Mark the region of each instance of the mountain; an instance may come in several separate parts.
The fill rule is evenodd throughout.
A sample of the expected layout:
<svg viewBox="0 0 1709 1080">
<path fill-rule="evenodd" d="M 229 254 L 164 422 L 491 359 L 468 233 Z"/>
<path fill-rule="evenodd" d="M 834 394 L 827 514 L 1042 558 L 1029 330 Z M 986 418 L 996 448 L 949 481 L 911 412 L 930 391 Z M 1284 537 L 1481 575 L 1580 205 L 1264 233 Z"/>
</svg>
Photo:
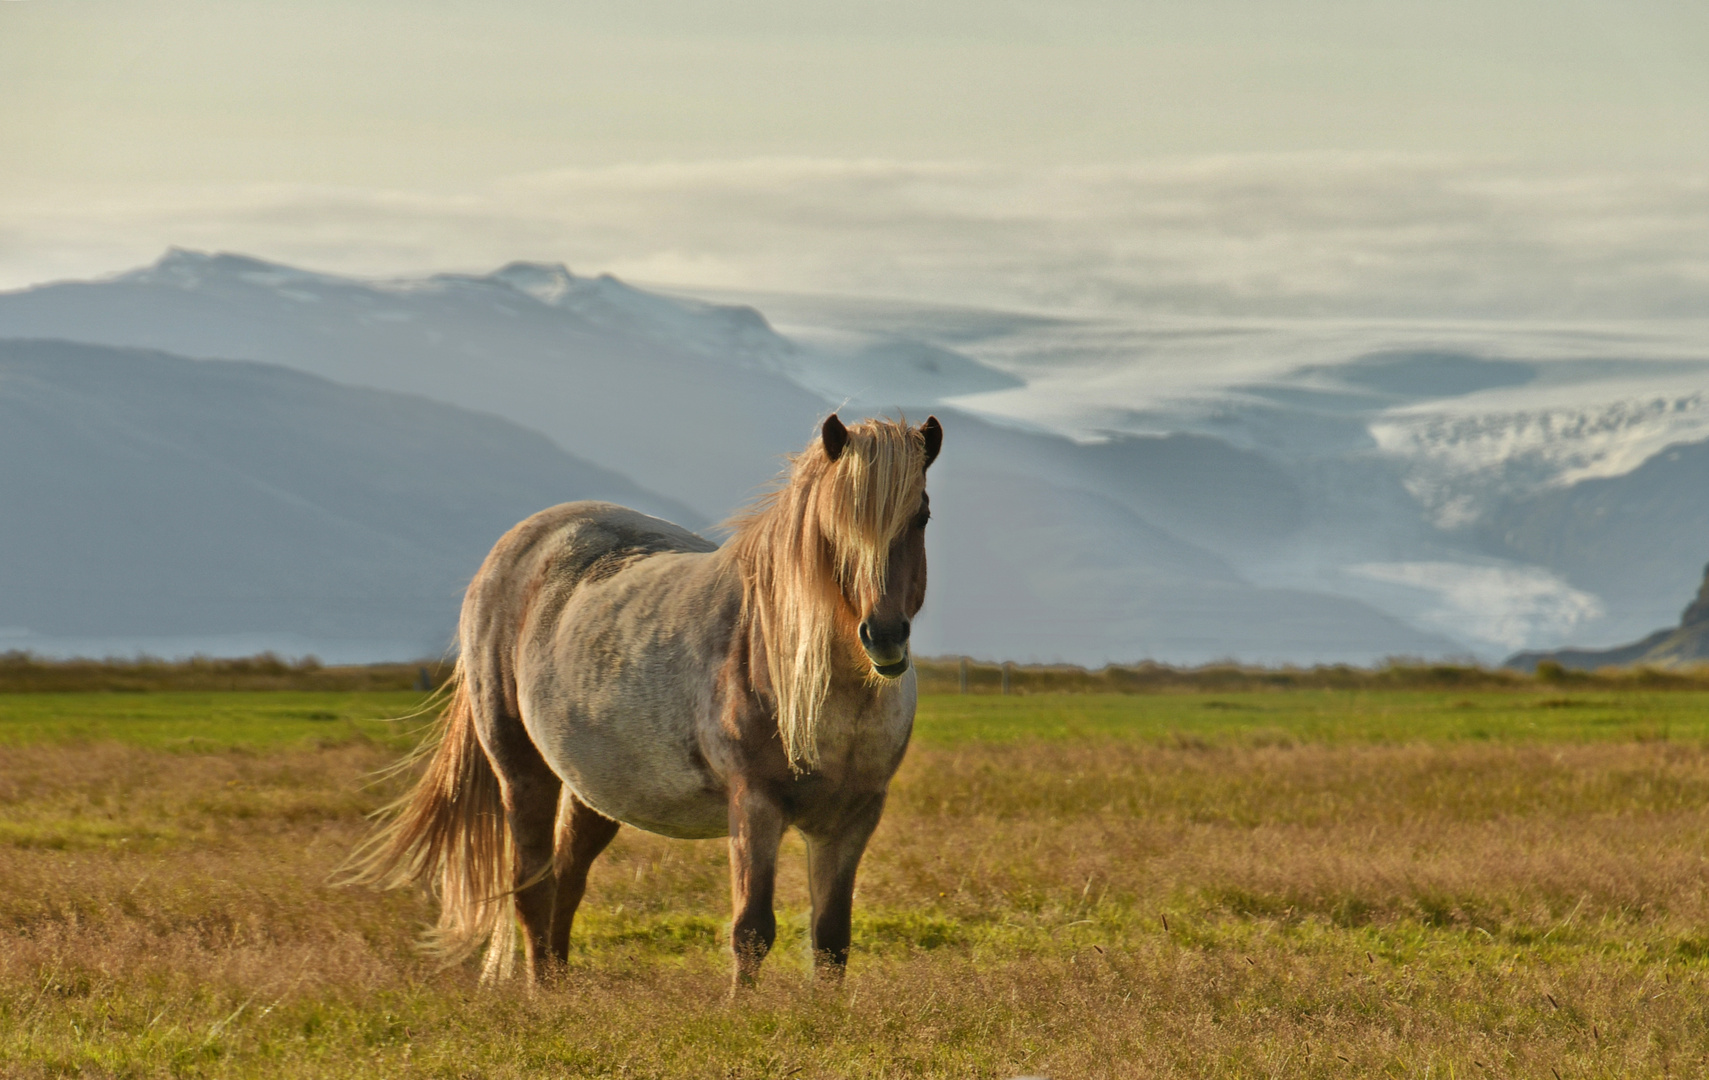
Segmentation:
<svg viewBox="0 0 1709 1080">
<path fill-rule="evenodd" d="M 278 365 L 345 384 L 493 414 L 550 439 L 554 462 L 568 455 L 622 476 L 682 508 L 671 515 L 701 523 L 718 521 L 767 483 L 828 410 L 937 412 L 947 425 L 946 452 L 933 472 L 932 595 L 917 632 L 920 651 L 1043 660 L 1200 662 L 1229 657 L 1281 662 L 1372 661 L 1390 655 L 1464 654 L 1488 643 L 1436 610 L 1430 590 L 1383 578 L 1471 556 L 1498 565 L 1501 558 L 1445 542 L 1423 519 L 1400 468 L 1374 452 L 1367 417 L 1346 404 L 1408 401 L 1400 360 L 1372 359 L 1344 382 L 1310 372 L 1236 391 L 1240 407 L 1198 417 L 1178 410 L 1163 422 L 1120 419 L 1087 435 L 1004 415 L 988 403 L 1008 399 L 1049 401 L 1053 377 L 973 355 L 995 319 L 967 320 L 952 339 L 931 339 L 928 318 L 877 328 L 780 333 L 752 307 L 652 294 L 607 277 L 581 278 L 560 266 L 514 263 L 491 274 L 373 282 L 302 271 L 240 256 L 173 251 L 152 266 L 102 281 L 61 283 L 0 295 L 0 337 L 49 338 Z M 1481 368 L 1448 359 L 1430 377 L 1490 385 Z M 403 515 L 387 534 L 404 540 L 432 524 Z M 517 507 L 516 518 L 562 497 Z"/>
<path fill-rule="evenodd" d="M 1602 598 L 1604 605 L 1625 624 L 1655 625 L 1655 596 L 1676 598 L 1696 584 L 1695 569 L 1709 543 L 1709 442 L 1668 445 L 1630 471 L 1614 477 L 1597 477 L 1507 500 L 1478 522 L 1477 537 L 1492 551 L 1557 569 L 1569 580 Z"/>
<path fill-rule="evenodd" d="M 0 628 L 0 647 L 62 652 L 268 648 L 335 659 L 406 658 L 439 654 L 450 644 L 463 588 L 499 534 L 542 506 L 580 498 L 611 499 L 695 526 L 705 523 L 693 510 L 562 451 L 544 437 L 507 421 L 411 395 L 347 387 L 272 364 L 191 360 L 157 352 L 46 341 L 0 340 Z"/>
<path fill-rule="evenodd" d="M 409 393 L 507 418 L 547 436 L 561 448 L 693 507 L 701 518 L 719 520 L 775 472 L 779 457 L 803 445 L 824 402 L 775 372 L 792 348 L 750 308 L 687 304 L 645 294 L 609 278 L 579 279 L 560 268 L 516 263 L 489 276 L 443 275 L 405 282 L 363 282 L 283 267 L 240 256 L 173 251 L 152 266 L 102 282 L 60 284 L 0 296 L 0 337 L 49 338 L 154 349 L 195 358 L 244 359 L 279 364 L 352 385 Z"/>
<path fill-rule="evenodd" d="M 1547 652 L 1521 652 L 1507 659 L 1504 666 L 1531 673 L 1543 662 L 1551 661 L 1569 669 L 1589 671 L 1611 666 L 1643 666 L 1661 668 L 1692 666 L 1709 663 L 1709 567 L 1705 567 L 1702 583 L 1694 600 L 1684 611 L 1677 626 L 1658 630 L 1636 642 L 1609 649 L 1563 649 Z"/>
<path fill-rule="evenodd" d="M 904 333 L 1015 375 L 1026 387 L 953 397 L 956 406 L 1040 435 L 1069 435 L 1071 448 L 1040 440 L 1075 476 L 1175 534 L 1223 556 L 1252 584 L 1343 597 L 1457 642 L 1458 649 L 1488 658 L 1569 641 L 1614 644 L 1672 618 L 1679 593 L 1695 579 L 1709 506 L 1701 465 L 1709 438 L 1709 324 L 1659 319 L 1625 324 L 1170 317 L 1147 312 L 1063 316 L 940 308 L 918 303 L 725 293 L 725 299 L 761 302 L 775 325 L 793 335 Z"/>
<path fill-rule="evenodd" d="M 1154 525 L 1117 498 L 986 465 L 975 448 L 981 439 L 978 421 L 952 414 L 945 420 L 946 448 L 934 470 L 929 602 L 915 628 L 921 651 L 1096 664 L 1140 657 L 1182 664 L 1233 658 L 1262 663 L 1375 662 L 1392 655 L 1439 656 L 1458 651 L 1452 640 L 1414 628 L 1357 602 L 1304 590 L 1256 587 L 1229 562 Z M 951 438 L 960 440 L 963 458 L 951 457 Z"/>
</svg>

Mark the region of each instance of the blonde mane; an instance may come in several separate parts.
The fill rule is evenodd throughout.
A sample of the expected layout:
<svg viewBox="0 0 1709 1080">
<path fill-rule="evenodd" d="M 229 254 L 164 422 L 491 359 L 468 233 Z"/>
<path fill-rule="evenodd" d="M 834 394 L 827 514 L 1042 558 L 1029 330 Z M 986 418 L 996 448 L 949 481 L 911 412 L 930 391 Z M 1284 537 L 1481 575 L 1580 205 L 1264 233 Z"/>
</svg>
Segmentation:
<svg viewBox="0 0 1709 1080">
<path fill-rule="evenodd" d="M 819 438 L 790 460 L 777 488 L 732 521 L 734 555 L 743 575 L 743 613 L 755 623 L 765 646 L 766 670 L 777 705 L 777 725 L 792 769 L 803 773 L 819 766 L 817 727 L 830 686 L 837 627 L 846 596 L 858 608 L 871 608 L 883 594 L 890 546 L 917 510 L 925 485 L 925 443 L 921 432 L 903 422 L 875 419 L 848 426 L 848 442 L 836 461 L 830 461 Z"/>
</svg>

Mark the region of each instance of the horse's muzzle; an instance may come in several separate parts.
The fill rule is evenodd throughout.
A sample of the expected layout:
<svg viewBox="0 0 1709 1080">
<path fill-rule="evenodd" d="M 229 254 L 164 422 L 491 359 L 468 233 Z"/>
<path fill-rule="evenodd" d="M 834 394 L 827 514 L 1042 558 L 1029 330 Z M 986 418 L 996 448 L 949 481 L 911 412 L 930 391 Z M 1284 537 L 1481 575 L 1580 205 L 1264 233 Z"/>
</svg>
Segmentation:
<svg viewBox="0 0 1709 1080">
<path fill-rule="evenodd" d="M 859 627 L 860 642 L 876 673 L 887 679 L 898 678 L 909 669 L 910 653 L 908 645 L 909 627 L 907 620 L 903 620 L 897 634 L 894 629 L 889 634 L 875 633 L 871 620 L 863 620 Z"/>
</svg>

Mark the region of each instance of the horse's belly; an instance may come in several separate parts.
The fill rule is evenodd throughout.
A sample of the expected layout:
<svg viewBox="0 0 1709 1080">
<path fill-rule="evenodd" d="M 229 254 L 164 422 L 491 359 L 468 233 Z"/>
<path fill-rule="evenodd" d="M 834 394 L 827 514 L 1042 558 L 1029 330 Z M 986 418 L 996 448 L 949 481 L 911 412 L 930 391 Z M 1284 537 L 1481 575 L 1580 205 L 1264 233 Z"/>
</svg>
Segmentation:
<svg viewBox="0 0 1709 1080">
<path fill-rule="evenodd" d="M 529 625 L 516 674 L 525 725 L 551 767 L 589 806 L 616 820 L 673 837 L 723 836 L 728 830 L 727 795 L 699 750 L 698 728 L 708 722 L 717 671 L 724 662 L 740 597 L 721 567 L 700 553 L 665 553 L 647 557 L 606 577 L 577 584 L 556 611 Z"/>
<path fill-rule="evenodd" d="M 728 834 L 727 798 L 720 792 L 710 792 L 697 777 L 654 769 L 642 777 L 620 769 L 588 769 L 577 764 L 558 771 L 580 799 L 609 818 L 649 831 L 672 837 L 690 839 L 718 837 Z"/>
<path fill-rule="evenodd" d="M 727 795 L 694 751 L 692 724 L 687 718 L 653 712 L 643 705 L 612 714 L 584 707 L 555 707 L 539 700 L 525 703 L 524 720 L 531 737 L 550 766 L 582 801 L 609 818 L 649 831 L 680 838 L 702 838 L 726 835 L 728 826 Z"/>
</svg>

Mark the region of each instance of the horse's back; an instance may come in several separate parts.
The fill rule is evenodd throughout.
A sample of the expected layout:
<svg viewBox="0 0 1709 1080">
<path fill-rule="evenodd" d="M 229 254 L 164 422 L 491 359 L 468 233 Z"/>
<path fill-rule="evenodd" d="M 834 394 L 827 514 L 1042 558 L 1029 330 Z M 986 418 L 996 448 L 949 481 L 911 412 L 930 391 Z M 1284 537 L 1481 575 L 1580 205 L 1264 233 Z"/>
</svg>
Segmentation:
<svg viewBox="0 0 1709 1080">
<path fill-rule="evenodd" d="M 640 558 L 664 552 L 709 552 L 716 549 L 716 544 L 678 525 L 617 504 L 598 501 L 583 501 L 561 504 L 536 513 L 513 527 L 498 541 L 482 568 L 481 577 L 510 572 L 514 566 L 532 557 L 550 559 L 554 575 L 564 580 L 578 580 L 602 561 Z"/>
<path fill-rule="evenodd" d="M 460 629 L 465 656 L 471 647 L 481 651 L 515 646 L 514 631 L 529 619 L 534 602 L 563 597 L 586 579 L 605 575 L 634 561 L 665 552 L 711 552 L 715 544 L 675 524 L 619 505 L 595 500 L 561 504 L 536 513 L 511 528 L 495 544 L 469 586 L 465 597 Z"/>
</svg>

